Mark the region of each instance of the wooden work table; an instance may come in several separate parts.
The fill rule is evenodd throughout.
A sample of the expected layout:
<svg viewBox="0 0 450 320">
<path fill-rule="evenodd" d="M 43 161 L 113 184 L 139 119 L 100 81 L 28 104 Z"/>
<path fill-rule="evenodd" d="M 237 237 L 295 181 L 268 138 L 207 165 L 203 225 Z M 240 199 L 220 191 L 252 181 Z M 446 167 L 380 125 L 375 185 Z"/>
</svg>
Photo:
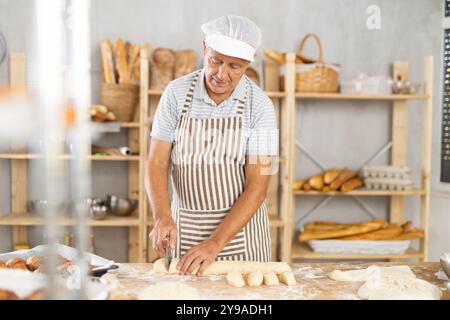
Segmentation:
<svg viewBox="0 0 450 320">
<path fill-rule="evenodd" d="M 347 300 L 358 299 L 357 290 L 364 283 L 360 282 L 338 282 L 330 279 L 327 274 L 336 269 L 344 271 L 365 268 L 371 265 L 385 266 L 400 265 L 409 265 L 417 277 L 427 281 L 439 287 L 443 293 L 442 299 L 450 300 L 450 293 L 447 289 L 445 280 L 440 280 L 435 274 L 441 269 L 439 262 L 405 263 L 346 263 L 304 263 L 291 265 L 298 284 L 290 287 L 282 284 L 272 287 L 266 287 L 252 288 L 248 287 L 238 288 L 232 287 L 227 284 L 225 276 L 198 276 L 160 275 L 151 273 L 154 264 L 148 263 L 130 263 L 120 264 L 119 269 L 110 271 L 103 277 L 119 286 L 116 292 L 120 292 L 116 299 L 123 299 L 127 297 L 135 299 L 140 291 L 151 285 L 165 281 L 180 281 L 190 286 L 198 289 L 199 294 L 202 299 L 212 299 L 229 300 L 246 299 L 255 300 L 259 299 L 266 300 L 282 299 L 286 300 L 321 299 L 330 299 Z"/>
</svg>

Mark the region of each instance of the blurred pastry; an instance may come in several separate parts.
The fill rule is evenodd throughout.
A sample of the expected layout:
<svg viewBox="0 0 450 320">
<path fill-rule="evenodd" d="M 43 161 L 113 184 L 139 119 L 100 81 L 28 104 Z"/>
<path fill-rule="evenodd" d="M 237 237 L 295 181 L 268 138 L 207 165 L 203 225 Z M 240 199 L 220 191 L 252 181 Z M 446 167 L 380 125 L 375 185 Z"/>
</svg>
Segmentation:
<svg viewBox="0 0 450 320">
<path fill-rule="evenodd" d="M 7 268 L 6 263 L 0 260 L 0 269 L 3 268 Z"/>
<path fill-rule="evenodd" d="M 0 300 L 18 300 L 19 298 L 14 292 L 7 290 L 0 289 Z"/>
<path fill-rule="evenodd" d="M 31 256 L 26 260 L 26 264 L 28 268 L 30 271 L 34 271 L 40 268 L 43 264 L 43 257 L 39 256 Z"/>
<path fill-rule="evenodd" d="M 19 269 L 28 270 L 28 268 L 24 259 L 18 258 L 14 258 L 7 261 L 6 265 L 8 268 Z"/>
<path fill-rule="evenodd" d="M 35 291 L 34 291 L 25 298 L 25 300 L 44 300 L 46 297 L 45 291 L 40 289 Z"/>
</svg>

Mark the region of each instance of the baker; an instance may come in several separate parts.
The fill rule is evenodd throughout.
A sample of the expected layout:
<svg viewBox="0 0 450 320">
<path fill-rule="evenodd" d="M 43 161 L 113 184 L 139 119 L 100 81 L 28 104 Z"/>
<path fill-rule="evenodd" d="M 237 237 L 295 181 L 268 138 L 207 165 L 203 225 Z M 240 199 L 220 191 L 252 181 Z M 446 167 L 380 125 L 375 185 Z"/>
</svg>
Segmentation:
<svg viewBox="0 0 450 320">
<path fill-rule="evenodd" d="M 246 260 L 266 262 L 271 260 L 271 243 L 267 210 L 265 200 L 271 173 L 275 174 L 274 157 L 278 155 L 278 133 L 274 108 L 270 99 L 245 73 L 261 42 L 261 32 L 258 26 L 246 17 L 227 15 L 201 25 L 203 33 L 203 68 L 192 73 L 172 81 L 163 92 L 152 124 L 150 149 L 145 179 L 146 188 L 154 220 L 154 226 L 150 234 L 154 249 L 163 252 L 170 247 L 174 249 L 174 256 L 181 258 L 177 266 L 181 274 L 191 273 L 198 268 L 197 274 L 201 274 L 210 263 L 216 260 Z M 171 205 L 169 198 L 169 174 L 173 188 Z"/>
</svg>

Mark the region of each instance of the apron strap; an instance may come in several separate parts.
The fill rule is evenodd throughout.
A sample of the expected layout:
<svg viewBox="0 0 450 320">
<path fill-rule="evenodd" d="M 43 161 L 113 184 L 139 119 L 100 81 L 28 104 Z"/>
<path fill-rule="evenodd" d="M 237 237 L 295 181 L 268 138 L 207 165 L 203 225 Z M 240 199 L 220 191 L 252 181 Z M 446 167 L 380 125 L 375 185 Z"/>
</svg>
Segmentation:
<svg viewBox="0 0 450 320">
<path fill-rule="evenodd" d="M 246 81 L 245 92 L 244 99 L 239 99 L 238 102 L 236 115 L 241 118 L 243 115 L 244 110 L 246 103 L 246 101 L 248 93 L 248 81 L 249 80 L 245 79 Z"/>
<path fill-rule="evenodd" d="M 188 92 L 186 96 L 182 111 L 181 110 L 181 115 L 185 115 L 188 110 L 193 99 L 194 91 L 196 85 L 200 75 L 201 71 L 201 69 L 194 77 L 188 90 Z"/>
</svg>

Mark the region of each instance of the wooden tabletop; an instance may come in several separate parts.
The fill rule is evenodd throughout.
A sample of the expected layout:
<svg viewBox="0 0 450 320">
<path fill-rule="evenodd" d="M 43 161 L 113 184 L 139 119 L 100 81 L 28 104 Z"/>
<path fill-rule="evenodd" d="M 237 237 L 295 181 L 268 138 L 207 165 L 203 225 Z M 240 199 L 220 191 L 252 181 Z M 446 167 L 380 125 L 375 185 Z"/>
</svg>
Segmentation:
<svg viewBox="0 0 450 320">
<path fill-rule="evenodd" d="M 409 265 L 417 277 L 427 281 L 439 287 L 443 293 L 442 299 L 450 300 L 450 293 L 447 289 L 445 280 L 441 280 L 435 274 L 441 270 L 439 262 L 409 263 L 346 263 L 311 263 L 291 264 L 292 270 L 298 283 L 294 286 L 287 286 L 283 284 L 272 287 L 263 286 L 256 288 L 245 287 L 241 288 L 232 287 L 228 285 L 224 276 L 192 276 L 170 275 L 160 275 L 149 272 L 154 268 L 152 263 L 132 264 L 120 264 L 119 269 L 109 271 L 104 278 L 118 285 L 119 298 L 128 297 L 135 299 L 140 291 L 151 285 L 166 281 L 180 281 L 185 284 L 198 289 L 198 293 L 202 299 L 215 299 L 224 300 L 249 299 L 253 300 L 260 299 L 272 299 L 294 300 L 313 299 L 328 300 L 332 299 L 347 300 L 358 299 L 357 290 L 363 284 L 359 282 L 339 282 L 329 279 L 328 274 L 334 270 L 352 270 L 366 268 L 371 265 L 383 266 L 402 265 Z"/>
</svg>

